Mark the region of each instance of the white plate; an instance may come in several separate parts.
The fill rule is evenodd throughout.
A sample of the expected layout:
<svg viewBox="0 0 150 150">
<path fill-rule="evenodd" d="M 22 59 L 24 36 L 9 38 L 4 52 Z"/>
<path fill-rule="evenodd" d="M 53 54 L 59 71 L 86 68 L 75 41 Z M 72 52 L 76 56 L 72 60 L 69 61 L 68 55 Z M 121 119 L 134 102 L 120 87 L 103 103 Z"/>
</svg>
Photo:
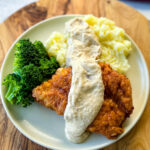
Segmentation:
<svg viewBox="0 0 150 150">
<path fill-rule="evenodd" d="M 130 131 L 139 119 L 146 105 L 148 97 L 149 89 L 149 79 L 147 67 L 143 56 L 139 49 L 133 41 L 127 36 L 132 43 L 133 51 L 129 57 L 129 62 L 131 66 L 130 70 L 126 73 L 131 82 L 133 94 L 133 99 L 134 109 L 133 113 L 130 118 L 125 121 L 124 126 L 125 132 L 120 136 L 119 136 L 117 140 L 108 140 L 103 136 L 99 134 L 91 134 L 87 141 L 81 144 L 74 144 L 68 141 L 65 136 L 64 129 L 65 122 L 64 121 L 63 116 L 56 115 L 55 111 L 46 108 L 36 103 L 35 103 L 28 107 L 24 108 L 17 106 L 12 105 L 7 102 L 4 97 L 6 91 L 5 87 L 1 85 L 3 80 L 7 74 L 12 72 L 12 66 L 14 58 L 14 48 L 13 50 L 14 45 L 19 39 L 24 38 L 29 38 L 33 41 L 38 40 L 45 42 L 48 38 L 50 34 L 54 31 L 64 32 L 65 22 L 77 15 L 66 15 L 52 18 L 41 22 L 35 25 L 21 35 L 14 43 L 9 50 L 5 59 L 2 66 L 1 75 L 1 84 L 0 83 L 1 91 L 1 97 L 3 105 L 8 116 L 13 123 L 20 132 L 33 141 L 48 148 L 58 149 L 73 150 L 78 149 L 82 150 L 85 149 L 87 150 L 101 148 L 106 146 L 115 142 L 121 138 Z"/>
</svg>

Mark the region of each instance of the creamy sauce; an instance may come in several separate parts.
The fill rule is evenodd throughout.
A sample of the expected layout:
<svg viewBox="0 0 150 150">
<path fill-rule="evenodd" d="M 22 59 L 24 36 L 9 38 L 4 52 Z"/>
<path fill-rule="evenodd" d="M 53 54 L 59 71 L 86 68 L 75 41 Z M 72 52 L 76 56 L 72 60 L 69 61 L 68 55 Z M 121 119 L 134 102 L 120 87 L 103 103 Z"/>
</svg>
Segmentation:
<svg viewBox="0 0 150 150">
<path fill-rule="evenodd" d="M 100 109 L 104 99 L 104 87 L 102 79 L 101 70 L 98 64 L 98 59 L 101 53 L 100 45 L 96 36 L 90 28 L 86 22 L 79 18 L 76 18 L 66 23 L 66 31 L 69 37 L 67 42 L 68 42 L 67 62 L 66 60 L 67 66 L 72 66 L 72 79 L 70 91 L 68 97 L 68 103 L 66 107 L 64 115 L 65 121 L 65 129 L 66 137 L 71 141 L 75 143 L 79 143 L 83 142 L 87 138 L 89 134 L 86 130 L 88 126 L 92 123 Z"/>
</svg>

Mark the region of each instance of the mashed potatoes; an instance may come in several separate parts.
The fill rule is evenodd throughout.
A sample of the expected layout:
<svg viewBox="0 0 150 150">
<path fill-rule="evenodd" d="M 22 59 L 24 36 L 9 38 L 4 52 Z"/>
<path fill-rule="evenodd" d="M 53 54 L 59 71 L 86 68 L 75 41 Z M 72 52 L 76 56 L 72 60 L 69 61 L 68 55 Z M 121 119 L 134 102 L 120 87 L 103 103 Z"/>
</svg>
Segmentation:
<svg viewBox="0 0 150 150">
<path fill-rule="evenodd" d="M 65 66 L 66 59 L 67 45 L 67 41 L 66 37 L 62 34 L 57 32 L 53 32 L 52 35 L 51 35 L 46 43 L 46 48 L 48 52 L 49 56 L 53 56 L 56 57 L 57 60 L 61 66 Z"/>
<path fill-rule="evenodd" d="M 102 53 L 100 57 L 100 60 L 105 63 L 110 64 L 113 69 L 119 72 L 125 73 L 129 68 L 130 67 L 128 63 L 127 57 L 128 55 L 131 51 L 131 42 L 125 39 L 125 31 L 121 28 L 117 27 L 114 22 L 106 18 L 98 18 L 91 15 L 88 15 L 83 18 L 89 25 L 95 33 L 97 36 L 101 45 L 102 49 Z M 64 66 L 65 64 L 67 48 L 67 38 L 63 34 L 54 32 L 50 37 L 47 42 L 46 47 L 50 56 L 55 56 L 61 66 Z"/>
</svg>

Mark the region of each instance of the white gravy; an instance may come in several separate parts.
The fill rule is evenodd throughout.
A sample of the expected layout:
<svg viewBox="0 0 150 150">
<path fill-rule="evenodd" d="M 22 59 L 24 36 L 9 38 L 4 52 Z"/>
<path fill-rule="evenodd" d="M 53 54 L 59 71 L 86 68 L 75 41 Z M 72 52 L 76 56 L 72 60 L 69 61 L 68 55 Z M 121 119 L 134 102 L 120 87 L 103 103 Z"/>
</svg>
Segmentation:
<svg viewBox="0 0 150 150">
<path fill-rule="evenodd" d="M 103 102 L 104 98 L 104 87 L 102 79 L 101 70 L 98 64 L 98 59 L 101 53 L 100 45 L 96 36 L 90 28 L 86 22 L 79 18 L 76 18 L 66 23 L 66 31 L 69 37 L 67 42 L 68 42 L 67 62 L 67 66 L 72 66 L 72 79 L 70 91 L 68 97 L 68 103 L 66 107 L 64 115 L 65 121 L 65 129 L 66 137 L 71 141 L 75 143 L 79 143 L 83 142 L 87 138 L 89 134 L 86 130 L 88 126 L 92 123 L 99 111 Z"/>
</svg>

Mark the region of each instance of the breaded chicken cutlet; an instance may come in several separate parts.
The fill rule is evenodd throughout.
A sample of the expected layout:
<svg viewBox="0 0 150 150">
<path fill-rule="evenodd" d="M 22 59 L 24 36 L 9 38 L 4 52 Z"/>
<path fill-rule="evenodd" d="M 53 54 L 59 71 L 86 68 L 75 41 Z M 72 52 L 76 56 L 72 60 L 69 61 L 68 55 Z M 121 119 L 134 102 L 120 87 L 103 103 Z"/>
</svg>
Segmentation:
<svg viewBox="0 0 150 150">
<path fill-rule="evenodd" d="M 101 66 L 102 73 L 102 77 L 105 88 L 104 95 L 104 101 L 102 106 L 100 110 L 95 119 L 87 129 L 87 131 L 92 132 L 103 134 L 105 136 L 109 139 L 113 139 L 115 138 L 123 132 L 123 128 L 122 125 L 128 116 L 129 117 L 133 110 L 132 98 L 132 94 L 130 82 L 125 75 L 117 73 L 117 72 L 112 69 L 109 65 L 101 63 L 98 64 Z M 50 108 L 56 111 L 58 115 L 63 115 L 67 104 L 68 96 L 69 91 L 71 86 L 72 72 L 71 66 L 67 68 L 60 68 L 55 72 L 57 73 L 51 77 L 53 78 L 49 80 L 36 87 L 33 91 L 32 95 L 38 103 L 42 104 L 43 105 L 48 108 Z"/>
</svg>

